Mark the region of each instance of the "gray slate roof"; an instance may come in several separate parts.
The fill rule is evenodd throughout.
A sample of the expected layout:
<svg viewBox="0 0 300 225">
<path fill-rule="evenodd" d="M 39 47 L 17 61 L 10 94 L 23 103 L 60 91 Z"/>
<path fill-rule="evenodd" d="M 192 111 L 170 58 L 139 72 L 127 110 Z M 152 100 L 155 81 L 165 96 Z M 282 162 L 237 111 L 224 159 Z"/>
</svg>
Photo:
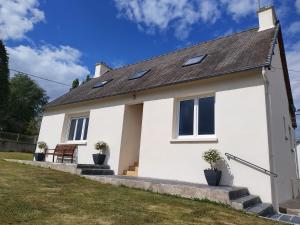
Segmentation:
<svg viewBox="0 0 300 225">
<path fill-rule="evenodd" d="M 98 78 L 93 79 L 47 104 L 46 108 L 111 96 L 121 95 L 128 93 L 180 83 L 228 74 L 233 72 L 242 71 L 267 65 L 269 65 L 272 49 L 278 28 L 258 32 L 256 27 L 252 29 L 214 40 L 205 42 L 189 47 L 133 64 L 122 67 L 108 72 Z M 184 67 L 181 66 L 186 60 L 194 56 L 202 55 L 207 53 L 207 56 L 202 63 Z M 132 80 L 127 80 L 132 73 L 149 69 L 151 69 L 146 75 L 138 79 Z M 98 82 L 113 78 L 113 80 L 102 87 L 93 89 L 93 86 Z"/>
</svg>

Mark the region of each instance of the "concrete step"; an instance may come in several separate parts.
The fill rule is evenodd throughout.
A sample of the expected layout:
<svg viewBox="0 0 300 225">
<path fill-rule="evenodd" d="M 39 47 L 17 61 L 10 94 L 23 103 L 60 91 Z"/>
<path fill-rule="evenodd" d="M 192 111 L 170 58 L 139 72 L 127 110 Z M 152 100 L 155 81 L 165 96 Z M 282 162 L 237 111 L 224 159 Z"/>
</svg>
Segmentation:
<svg viewBox="0 0 300 225">
<path fill-rule="evenodd" d="M 125 171 L 124 175 L 129 176 L 138 176 L 138 172 L 136 171 L 132 171 L 126 170 L 128 171 Z"/>
<path fill-rule="evenodd" d="M 246 195 L 246 196 L 233 200 L 231 204 L 233 208 L 240 210 L 242 210 L 250 207 L 255 205 L 259 203 L 261 203 L 261 201 L 259 197 L 254 195 Z"/>
<path fill-rule="evenodd" d="M 247 208 L 245 209 L 246 211 L 247 212 L 256 214 L 260 216 L 269 217 L 275 213 L 273 208 L 272 204 L 264 203 L 259 203 L 255 205 Z"/>
<path fill-rule="evenodd" d="M 285 222 L 285 223 L 299 225 L 300 223 L 300 216 L 290 215 L 278 213 L 277 213 L 273 214 L 274 215 L 267 217 L 269 218 L 276 221 Z"/>
<path fill-rule="evenodd" d="M 247 188 L 237 188 L 235 189 L 230 191 L 229 194 L 229 199 L 232 200 L 233 200 L 244 197 L 244 196 L 248 196 L 249 194 L 249 192 Z"/>
<path fill-rule="evenodd" d="M 81 174 L 84 175 L 114 175 L 114 171 L 109 169 L 105 169 L 93 168 L 84 168 L 82 169 L 81 170 Z"/>
<path fill-rule="evenodd" d="M 108 165 L 103 165 L 87 164 L 77 164 L 77 168 L 80 169 L 89 168 L 94 169 L 92 168 L 101 169 L 110 169 L 110 166 Z"/>
<path fill-rule="evenodd" d="M 129 170 L 132 171 L 138 171 L 138 166 L 129 166 Z"/>
</svg>

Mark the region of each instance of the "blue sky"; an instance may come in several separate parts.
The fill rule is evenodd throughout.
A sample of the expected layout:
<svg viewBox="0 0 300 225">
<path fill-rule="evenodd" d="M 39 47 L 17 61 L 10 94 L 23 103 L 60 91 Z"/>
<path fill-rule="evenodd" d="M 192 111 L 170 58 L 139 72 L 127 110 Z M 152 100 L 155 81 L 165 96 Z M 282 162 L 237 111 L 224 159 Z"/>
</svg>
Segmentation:
<svg viewBox="0 0 300 225">
<path fill-rule="evenodd" d="M 0 38 L 4 39 L 10 56 L 10 67 L 19 70 L 69 84 L 76 78 L 82 79 L 88 74 L 94 74 L 94 64 L 102 60 L 112 67 L 118 67 L 172 51 L 186 46 L 249 28 L 257 26 L 258 22 L 256 13 L 257 5 L 257 0 L 136 0 L 129 1 L 123 0 L 24 0 L 0 0 Z M 261 5 L 274 4 L 283 29 L 289 69 L 300 71 L 300 0 L 287 0 L 281 1 L 261 0 Z M 37 80 L 52 99 L 68 91 L 68 87 L 44 81 Z M 290 75 L 296 107 L 300 108 L 299 72 L 290 71 Z"/>
</svg>

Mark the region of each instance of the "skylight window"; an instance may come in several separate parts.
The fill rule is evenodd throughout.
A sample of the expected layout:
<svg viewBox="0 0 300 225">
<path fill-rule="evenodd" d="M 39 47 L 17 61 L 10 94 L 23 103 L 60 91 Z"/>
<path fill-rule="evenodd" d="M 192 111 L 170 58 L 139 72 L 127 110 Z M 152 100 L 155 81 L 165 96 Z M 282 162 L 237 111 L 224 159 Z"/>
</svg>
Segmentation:
<svg viewBox="0 0 300 225">
<path fill-rule="evenodd" d="M 200 56 L 196 56 L 192 58 L 191 58 L 186 61 L 185 62 L 182 66 L 188 66 L 201 63 L 207 55 L 198 55 Z"/>
<path fill-rule="evenodd" d="M 98 88 L 102 87 L 114 79 L 109 79 L 107 80 L 98 82 L 92 87 L 94 88 Z"/>
<path fill-rule="evenodd" d="M 150 71 L 150 68 L 149 70 L 145 70 L 136 72 L 132 74 L 129 78 L 129 80 L 132 80 L 137 79 L 144 76 L 144 75 Z"/>
</svg>

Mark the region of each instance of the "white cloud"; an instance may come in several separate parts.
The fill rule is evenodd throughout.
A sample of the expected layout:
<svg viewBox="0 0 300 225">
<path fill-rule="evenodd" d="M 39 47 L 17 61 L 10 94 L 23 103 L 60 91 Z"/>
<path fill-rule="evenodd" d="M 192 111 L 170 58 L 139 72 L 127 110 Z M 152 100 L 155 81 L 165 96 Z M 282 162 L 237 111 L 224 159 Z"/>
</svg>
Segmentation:
<svg viewBox="0 0 300 225">
<path fill-rule="evenodd" d="M 300 41 L 297 42 L 290 46 L 288 46 L 288 51 L 286 51 L 287 60 L 289 71 L 290 78 L 293 95 L 295 107 L 298 108 L 296 109 L 300 108 L 300 78 L 299 74 L 300 68 L 300 53 L 299 55 L 300 49 Z M 298 128 L 298 137 L 300 134 L 300 132 Z M 299 122 L 298 125 L 300 125 Z"/>
<path fill-rule="evenodd" d="M 78 50 L 73 48 L 69 46 L 62 46 L 56 47 L 49 45 L 44 45 L 38 48 L 32 48 L 28 46 L 21 45 L 16 47 L 7 47 L 10 59 L 9 63 L 10 68 L 17 70 L 23 71 L 31 74 L 36 75 L 63 83 L 67 84 L 71 84 L 75 78 L 84 78 L 90 72 L 87 68 L 81 65 L 80 60 L 81 54 Z M 68 87 L 42 80 L 33 78 L 46 90 L 51 99 L 58 97 L 70 89 Z"/>
<path fill-rule="evenodd" d="M 251 15 L 255 16 L 255 13 L 258 7 L 257 0 L 175 0 L 130 0 L 132 1 L 124 0 L 115 0 L 115 4 L 121 16 L 125 17 L 130 20 L 136 23 L 139 29 L 147 32 L 148 33 L 153 33 L 156 31 L 165 31 L 170 27 L 174 28 L 175 36 L 180 39 L 184 39 L 188 36 L 193 24 L 200 23 L 198 22 L 214 24 L 220 18 L 222 13 L 226 13 L 237 21 L 241 18 Z M 261 0 L 261 6 L 272 4 L 273 0 Z"/>
<path fill-rule="evenodd" d="M 37 8 L 39 4 L 37 0 L 0 0 L 0 39 L 21 39 L 25 37 L 25 33 L 33 29 L 34 24 L 44 20 L 44 15 L 43 11 L 42 11 Z"/>
<path fill-rule="evenodd" d="M 291 23 L 287 29 L 287 33 L 289 34 L 293 34 L 292 35 L 300 32 L 300 21 L 295 22 Z"/>
<path fill-rule="evenodd" d="M 299 14 L 300 12 L 300 0 L 296 0 L 295 5 L 295 6 L 297 10 Z"/>
<path fill-rule="evenodd" d="M 237 20 L 242 17 L 244 17 L 250 14 L 250 13 L 254 13 L 257 8 L 257 0 L 221 0 L 221 2 L 224 6 L 225 5 L 227 13 L 232 16 L 235 20 Z"/>
<path fill-rule="evenodd" d="M 200 15 L 201 19 L 205 22 L 215 23 L 217 19 L 219 19 L 221 15 L 221 13 L 219 9 L 216 1 L 208 0 L 202 0 L 200 4 Z"/>
<path fill-rule="evenodd" d="M 216 0 L 191 1 L 185 0 L 134 0 L 130 1 L 124 0 L 115 0 L 116 7 L 119 11 L 121 16 L 124 16 L 130 20 L 137 23 L 139 28 L 148 32 L 152 33 L 157 30 L 162 31 L 166 30 L 170 26 L 174 28 L 176 37 L 180 39 L 186 38 L 190 31 L 191 25 L 200 21 L 201 20 L 208 23 L 214 23 L 219 18 L 220 14 Z"/>
</svg>

